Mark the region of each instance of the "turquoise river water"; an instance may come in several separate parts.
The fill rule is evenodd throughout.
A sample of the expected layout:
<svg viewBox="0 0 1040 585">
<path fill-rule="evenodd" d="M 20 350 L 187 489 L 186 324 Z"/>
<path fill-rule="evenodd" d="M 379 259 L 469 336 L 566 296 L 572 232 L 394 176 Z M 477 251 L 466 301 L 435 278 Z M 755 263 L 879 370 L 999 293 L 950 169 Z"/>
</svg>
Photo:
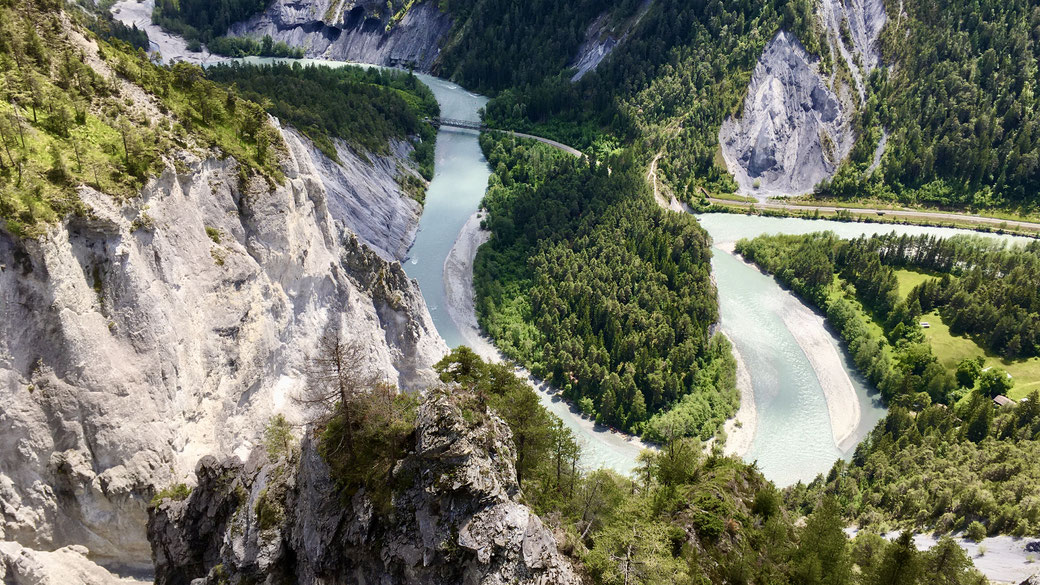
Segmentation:
<svg viewBox="0 0 1040 585">
<path fill-rule="evenodd" d="M 766 476 L 781 486 L 813 479 L 818 473 L 825 473 L 838 458 L 850 456 L 856 445 L 885 413 L 866 383 L 855 372 L 832 332 L 828 341 L 836 347 L 854 386 L 861 413 L 859 424 L 843 448 L 835 444 L 824 392 L 813 368 L 783 316 L 793 303 L 801 303 L 772 279 L 725 251 L 738 239 L 768 233 L 803 233 L 830 230 L 843 237 L 892 232 L 948 236 L 967 232 L 955 229 L 762 217 L 732 214 L 703 214 L 697 218 L 714 240 L 712 264 L 720 301 L 721 328 L 732 341 L 750 373 L 757 413 L 756 434 L 744 459 L 756 462 Z M 429 187 L 418 233 L 405 265 L 406 272 L 418 282 L 438 331 L 451 348 L 461 344 L 462 338 L 446 308 L 443 265 L 465 220 L 479 207 L 490 173 L 475 131 L 442 128 L 437 137 L 435 175 Z M 606 466 L 627 473 L 634 469 L 638 448 L 605 429 L 594 427 L 542 394 L 551 410 L 562 417 L 586 448 L 585 465 L 590 468 Z M 426 75 L 418 75 L 434 92 L 444 117 L 475 121 L 487 100 L 448 81 Z M 341 63 L 304 60 L 334 66 Z"/>
</svg>

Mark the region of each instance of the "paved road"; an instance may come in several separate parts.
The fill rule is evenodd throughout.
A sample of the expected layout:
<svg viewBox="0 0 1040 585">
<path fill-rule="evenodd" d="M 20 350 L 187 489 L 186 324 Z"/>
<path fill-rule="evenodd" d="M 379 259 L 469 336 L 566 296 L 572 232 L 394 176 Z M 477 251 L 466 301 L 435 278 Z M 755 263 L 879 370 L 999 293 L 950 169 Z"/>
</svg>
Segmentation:
<svg viewBox="0 0 1040 585">
<path fill-rule="evenodd" d="M 753 206 L 760 209 L 774 209 L 790 211 L 812 211 L 817 210 L 823 213 L 834 213 L 841 210 L 856 214 L 860 214 L 929 219 L 940 221 L 957 221 L 1030 230 L 1035 231 L 1040 231 L 1040 223 L 1011 220 L 967 214 L 947 212 L 936 212 L 909 210 L 881 210 L 869 208 L 851 208 L 822 205 L 817 206 L 805 205 L 794 205 L 773 200 L 748 203 L 712 198 L 708 198 L 709 202 L 722 205 L 745 207 Z"/>
</svg>

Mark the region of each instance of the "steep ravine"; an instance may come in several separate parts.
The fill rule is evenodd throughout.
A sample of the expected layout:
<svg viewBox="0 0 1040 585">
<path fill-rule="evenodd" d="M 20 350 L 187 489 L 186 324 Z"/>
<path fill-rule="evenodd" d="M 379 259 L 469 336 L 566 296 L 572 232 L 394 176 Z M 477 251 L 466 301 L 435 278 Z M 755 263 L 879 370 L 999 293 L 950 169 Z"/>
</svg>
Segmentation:
<svg viewBox="0 0 1040 585">
<path fill-rule="evenodd" d="M 283 128 L 285 184 L 272 186 L 258 177 L 242 184 L 235 161 L 181 154 L 178 173 L 170 169 L 148 183 L 139 196 L 124 203 L 85 187 L 80 194 L 89 211 L 56 224 L 38 239 L 18 240 L 0 230 L 0 469 L 0 539 L 46 551 L 72 544 L 86 547 L 94 560 L 149 567 L 152 553 L 145 537 L 146 507 L 156 489 L 190 478 L 198 458 L 213 453 L 248 455 L 269 418 L 279 411 L 298 421 L 300 407 L 292 399 L 303 382 L 302 370 L 323 331 L 332 326 L 369 348 L 368 369 L 405 388 L 424 386 L 435 378 L 430 367 L 447 349 L 434 329 L 421 294 L 397 262 L 389 262 L 366 245 L 359 233 L 396 255 L 408 245 L 416 217 L 414 202 L 389 187 L 395 182 L 386 165 L 367 166 L 347 151 L 344 166 L 337 168 L 296 132 Z M 0 552 L 0 574 L 17 580 L 28 556 L 7 542 Z M 367 206 L 368 215 L 351 214 L 352 197 L 367 197 L 366 192 L 384 197 L 385 209 Z M 377 215 L 398 228 L 373 232 Z"/>
</svg>

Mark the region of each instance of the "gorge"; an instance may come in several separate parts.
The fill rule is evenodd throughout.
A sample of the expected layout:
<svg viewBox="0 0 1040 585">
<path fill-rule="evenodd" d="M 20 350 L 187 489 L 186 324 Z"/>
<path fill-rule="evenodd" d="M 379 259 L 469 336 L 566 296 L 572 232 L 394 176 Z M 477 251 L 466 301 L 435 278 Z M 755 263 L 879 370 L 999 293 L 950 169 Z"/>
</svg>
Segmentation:
<svg viewBox="0 0 1040 585">
<path fill-rule="evenodd" d="M 842 264 L 853 245 L 833 240 L 792 273 L 750 258 L 746 239 L 775 254 L 770 234 L 930 235 L 937 250 L 964 230 L 858 221 L 835 202 L 834 220 L 788 218 L 775 196 L 832 197 L 855 185 L 891 196 L 960 197 L 965 184 L 895 184 L 895 172 L 929 136 L 906 138 L 906 84 L 893 35 L 918 42 L 926 16 L 914 2 L 770 0 L 759 7 L 652 0 L 504 8 L 495 2 L 270 2 L 225 31 L 187 31 L 190 41 L 159 29 L 197 3 L 118 2 L 113 17 L 146 30 L 157 57 L 122 42 L 85 8 L 0 0 L 0 92 L 0 403 L 0 582 L 102 585 L 151 579 L 160 584 L 417 582 L 426 583 L 819 582 L 821 562 L 846 583 L 882 583 L 889 564 L 913 556 L 913 583 L 951 567 L 950 583 L 1018 582 L 1034 573 L 1025 545 L 1040 523 L 1031 462 L 1037 427 L 1031 420 L 1032 296 L 1006 298 L 977 284 L 967 260 L 937 269 L 878 262 L 891 298 L 883 311 L 867 307 L 871 286 Z M 963 290 L 981 290 L 989 313 L 1016 302 L 1015 343 L 1000 340 L 1003 362 L 990 353 L 990 333 L 949 327 L 964 310 Z M 975 184 L 977 200 L 1003 201 L 1029 180 L 1031 110 L 1011 107 L 998 123 L 1022 122 L 1015 169 Z M 981 238 L 1019 247 L 990 251 L 1012 291 L 1030 290 L 1033 247 L 995 222 Z M 287 64 L 279 88 L 233 80 L 185 63 Z M 864 350 L 824 306 L 844 298 L 880 342 Z M 213 55 L 197 39 L 213 47 L 292 47 L 307 59 Z M 307 80 L 300 68 L 348 66 L 362 60 L 367 72 Z M 894 373 L 881 385 L 862 357 L 876 349 Z M 921 488 L 948 457 L 960 483 L 936 479 L 935 494 Z M 440 127 L 430 148 L 437 116 L 482 124 L 482 131 Z M 336 92 L 376 107 L 321 109 Z M 924 350 L 939 354 L 925 376 L 905 364 Z M 1027 220 L 1030 212 L 1003 207 L 972 212 Z M 515 51 L 517 31 L 532 33 L 530 57 Z M 934 286 L 956 281 L 963 297 L 944 299 Z M 805 273 L 828 294 L 830 300 L 805 294 Z M 307 398 L 322 383 L 340 387 L 318 403 Z M 964 452 L 986 462 L 974 478 Z M 603 301 L 582 307 L 582 289 Z"/>
</svg>

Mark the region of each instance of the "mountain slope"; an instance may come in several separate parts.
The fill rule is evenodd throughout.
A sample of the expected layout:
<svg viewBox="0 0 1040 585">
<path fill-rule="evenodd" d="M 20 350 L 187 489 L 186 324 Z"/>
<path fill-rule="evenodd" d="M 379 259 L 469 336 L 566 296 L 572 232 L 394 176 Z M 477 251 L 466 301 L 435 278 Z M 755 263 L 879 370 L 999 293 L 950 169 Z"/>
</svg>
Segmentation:
<svg viewBox="0 0 1040 585">
<path fill-rule="evenodd" d="M 407 388 L 435 379 L 431 366 L 445 351 L 417 288 L 397 263 L 384 260 L 353 233 L 352 197 L 370 197 L 375 191 L 392 200 L 413 201 L 395 185 L 398 166 L 409 165 L 406 149 L 375 168 L 344 148 L 339 166 L 295 130 L 280 127 L 257 106 L 202 78 L 191 65 L 160 70 L 142 56 L 99 42 L 72 22 L 78 12 L 42 11 L 26 1 L 0 5 L 6 38 L 0 58 L 11 102 L 3 102 L 5 129 L 21 130 L 5 134 L 0 245 L 0 443 L 12 446 L 0 452 L 0 538 L 47 550 L 70 544 L 85 545 L 93 558 L 135 565 L 151 563 L 144 532 L 147 504 L 160 488 L 186 477 L 202 454 L 250 451 L 269 417 L 278 412 L 299 421 L 298 392 L 307 358 L 324 330 L 336 327 L 371 348 L 363 363 L 369 371 Z M 60 100 L 34 104 L 32 89 L 51 96 L 65 82 L 73 84 Z M 61 109 L 69 103 L 84 114 L 69 115 L 66 136 Z M 401 222 L 413 230 L 417 215 L 406 208 Z M 21 183 L 10 160 L 22 165 Z"/>
</svg>

